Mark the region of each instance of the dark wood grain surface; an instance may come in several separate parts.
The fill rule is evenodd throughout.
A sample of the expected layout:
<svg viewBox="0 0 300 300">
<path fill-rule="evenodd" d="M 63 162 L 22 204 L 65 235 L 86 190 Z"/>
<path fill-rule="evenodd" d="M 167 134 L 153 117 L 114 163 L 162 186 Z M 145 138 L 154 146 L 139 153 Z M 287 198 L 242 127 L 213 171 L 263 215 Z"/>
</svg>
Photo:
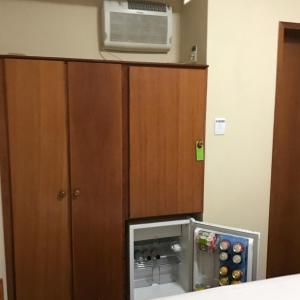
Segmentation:
<svg viewBox="0 0 300 300">
<path fill-rule="evenodd" d="M 203 206 L 203 191 L 204 161 L 196 161 L 195 144 L 197 140 L 204 140 L 206 92 L 206 70 L 198 70 L 176 69 L 143 67 L 130 67 L 130 182 L 130 217 L 133 218 L 202 212 Z"/>
<path fill-rule="evenodd" d="M 122 157 L 123 153 L 122 110 L 122 66 L 117 64 L 99 64 L 70 62 L 68 66 L 70 122 L 71 166 L 71 182 L 73 190 L 80 189 L 80 196 L 73 199 L 73 253 L 74 275 L 74 300 L 81 300 L 86 299 L 91 300 L 122 300 L 124 293 L 124 268 L 125 242 L 123 208 L 123 168 Z"/>
<path fill-rule="evenodd" d="M 11 194 L 10 170 L 9 161 L 9 143 L 8 139 L 7 118 L 7 114 L 5 84 L 5 78 L 4 61 L 0 59 L 0 163 L 1 185 L 1 195 L 3 215 L 4 239 L 6 267 L 7 285 L 7 291 L 9 299 L 15 299 L 14 265 L 14 258 L 13 251 L 14 253 L 13 238 L 12 211 Z"/>
<path fill-rule="evenodd" d="M 3 279 L 0 279 L 0 300 L 4 300 L 4 294 L 3 283 Z"/>
<path fill-rule="evenodd" d="M 147 62 L 116 60 L 92 59 L 76 58 L 56 57 L 34 56 L 18 54 L 7 54 L 5 55 L 0 55 L 0 59 L 10 58 L 17 59 L 40 60 L 58 61 L 71 62 L 85 62 L 106 64 L 120 64 L 124 66 L 153 66 L 173 68 L 199 69 L 207 69 L 208 65 L 197 64 L 169 63 Z"/>
<path fill-rule="evenodd" d="M 130 160 L 129 153 L 129 96 L 129 67 L 126 65 L 122 65 L 122 130 L 123 134 L 122 141 L 123 151 L 122 155 L 123 173 L 123 211 L 124 219 L 127 220 L 129 219 L 129 158 Z M 125 235 L 125 230 L 124 233 Z"/>
<path fill-rule="evenodd" d="M 267 273 L 268 277 L 272 277 L 296 273 L 300 273 L 300 262 L 298 249 L 300 249 L 299 229 L 300 225 L 300 141 L 299 137 L 300 121 L 300 24 L 280 23 L 278 59 L 276 101 L 274 131 L 272 173 L 269 227 L 268 256 Z"/>
<path fill-rule="evenodd" d="M 0 155 L 8 287 L 9 299 L 13 300 L 16 288 L 16 300 L 55 299 L 72 299 L 72 290 L 76 300 L 87 299 L 91 300 L 124 299 L 125 230 L 124 218 L 138 218 L 202 212 L 204 162 L 195 162 L 195 140 L 204 139 L 205 106 L 207 66 L 172 64 L 160 64 L 72 59 L 6 56 L 0 56 L 5 59 L 5 67 L 0 59 L 0 134 L 1 138 Z M 70 207 L 70 182 L 73 190 L 80 189 L 80 195 Z M 129 154 L 129 114 L 131 123 L 137 125 L 130 134 L 133 150 Z M 67 197 L 58 202 L 57 195 L 60 189 L 66 191 Z M 8 149 L 6 110 L 8 110 L 9 139 L 12 146 Z M 69 110 L 67 114 L 66 95 L 66 84 L 69 84 Z M 73 290 L 71 281 L 71 256 L 74 264 L 73 277 Z M 128 95 L 131 87 L 132 104 L 128 110 Z M 132 195 L 129 199 L 129 174 L 133 174 L 130 191 Z M 69 140 L 71 148 L 67 146 L 67 129 L 70 130 Z M 128 83 L 129 69 L 132 68 L 130 84 Z M 68 168 L 67 151 L 72 165 Z M 139 103 L 139 99 L 147 100 L 148 104 Z M 151 170 L 145 178 L 145 168 Z M 144 138 L 152 142 L 144 145 Z M 6 93 L 8 102 L 8 108 L 5 103 Z M 132 161 L 129 171 L 129 157 Z M 74 247 L 71 255 L 71 241 Z M 64 71 L 68 63 L 68 72 Z M 130 211 L 127 202 L 131 202 Z"/>
<path fill-rule="evenodd" d="M 61 189 L 67 192 L 68 181 L 67 172 L 66 104 L 65 71 L 64 63 L 60 62 L 35 61 L 7 59 L 5 63 L 7 95 L 8 125 L 9 134 L 13 216 L 16 299 L 23 300 L 59 299 L 64 300 L 71 299 L 71 291 L 69 209 L 67 197 L 60 202 L 56 196 Z"/>
</svg>

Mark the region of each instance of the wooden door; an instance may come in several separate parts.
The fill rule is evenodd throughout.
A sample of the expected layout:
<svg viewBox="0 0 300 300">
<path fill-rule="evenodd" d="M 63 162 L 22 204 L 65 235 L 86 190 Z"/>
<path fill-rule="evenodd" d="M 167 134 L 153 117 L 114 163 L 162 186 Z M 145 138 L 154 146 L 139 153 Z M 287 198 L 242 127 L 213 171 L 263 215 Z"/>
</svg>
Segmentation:
<svg viewBox="0 0 300 300">
<path fill-rule="evenodd" d="M 76 62 L 68 64 L 70 124 L 71 166 L 71 185 L 74 193 L 72 210 L 73 228 L 74 300 L 86 299 L 91 300 L 123 300 L 124 286 L 124 267 L 125 227 L 123 215 L 123 162 L 122 157 L 123 153 L 122 120 L 122 66 L 117 64 L 85 63 Z"/>
<path fill-rule="evenodd" d="M 272 277 L 296 273 L 300 273 L 300 261 L 299 257 L 300 241 L 299 237 L 300 219 L 300 143 L 299 135 L 300 127 L 300 24 L 280 23 L 277 81 L 274 133 L 272 172 L 269 227 L 268 256 L 267 271 L 268 277 Z"/>
<path fill-rule="evenodd" d="M 66 127 L 66 102 L 65 71 L 64 62 L 12 59 L 6 59 L 5 66 L 9 143 L 9 149 L 11 173 L 13 223 L 15 274 L 16 300 L 48 300 L 59 299 L 64 300 L 71 299 L 70 234 L 68 196 L 59 195 L 59 191 L 68 192 L 67 136 Z"/>
<path fill-rule="evenodd" d="M 195 151 L 196 141 L 204 141 L 206 90 L 206 81 L 207 71 L 199 69 L 162 68 L 156 67 L 130 67 L 130 75 L 130 196 L 130 217 L 134 218 L 202 212 L 203 202 L 203 187 L 204 161 L 196 161 L 196 155 Z"/>
</svg>

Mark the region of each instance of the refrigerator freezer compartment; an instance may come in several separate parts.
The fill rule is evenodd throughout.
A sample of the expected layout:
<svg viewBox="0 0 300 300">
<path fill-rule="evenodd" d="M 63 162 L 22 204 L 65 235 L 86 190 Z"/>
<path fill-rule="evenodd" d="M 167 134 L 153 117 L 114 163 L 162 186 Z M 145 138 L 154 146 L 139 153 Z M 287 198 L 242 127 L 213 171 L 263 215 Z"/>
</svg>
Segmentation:
<svg viewBox="0 0 300 300">
<path fill-rule="evenodd" d="M 182 232 L 180 231 L 182 230 L 181 225 L 175 225 L 173 226 L 167 226 L 169 227 L 164 226 L 154 227 L 140 228 L 135 230 L 134 239 L 135 241 L 139 241 L 155 239 L 160 239 L 165 238 L 176 237 L 181 236 Z"/>
</svg>

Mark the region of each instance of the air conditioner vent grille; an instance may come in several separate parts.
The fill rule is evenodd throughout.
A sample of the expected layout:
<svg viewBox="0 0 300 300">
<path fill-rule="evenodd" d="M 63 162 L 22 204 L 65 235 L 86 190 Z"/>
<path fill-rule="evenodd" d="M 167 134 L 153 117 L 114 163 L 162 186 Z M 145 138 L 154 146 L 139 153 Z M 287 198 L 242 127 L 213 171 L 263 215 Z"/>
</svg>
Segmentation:
<svg viewBox="0 0 300 300">
<path fill-rule="evenodd" d="M 110 15 L 110 39 L 111 41 L 131 43 L 159 44 L 166 44 L 168 37 L 168 18 L 165 16 L 143 15 L 131 14 L 127 13 L 111 12 Z"/>
<path fill-rule="evenodd" d="M 146 1 L 137 1 L 131 0 L 133 1 L 128 1 L 128 9 L 137 10 L 141 10 L 159 12 L 166 12 L 167 10 L 167 5 L 163 3 L 159 3 Z"/>
<path fill-rule="evenodd" d="M 107 50 L 124 51 L 129 51 L 161 53 L 167 53 L 172 47 L 172 34 L 173 16 L 172 7 L 161 0 L 152 0 L 148 1 L 142 0 L 103 0 L 102 14 L 103 18 L 102 34 L 103 42 L 103 49 Z"/>
</svg>

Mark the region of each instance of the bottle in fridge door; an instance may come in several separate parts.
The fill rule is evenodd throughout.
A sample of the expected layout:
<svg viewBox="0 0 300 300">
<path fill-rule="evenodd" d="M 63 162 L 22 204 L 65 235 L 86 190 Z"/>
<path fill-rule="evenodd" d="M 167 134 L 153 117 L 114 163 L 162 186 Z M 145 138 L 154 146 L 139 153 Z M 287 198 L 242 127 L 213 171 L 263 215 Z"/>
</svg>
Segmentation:
<svg viewBox="0 0 300 300">
<path fill-rule="evenodd" d="M 192 219 L 186 219 L 129 225 L 130 300 L 145 300 L 174 295 L 220 286 L 235 284 L 256 280 L 258 256 L 259 233 L 200 222 Z"/>
</svg>

